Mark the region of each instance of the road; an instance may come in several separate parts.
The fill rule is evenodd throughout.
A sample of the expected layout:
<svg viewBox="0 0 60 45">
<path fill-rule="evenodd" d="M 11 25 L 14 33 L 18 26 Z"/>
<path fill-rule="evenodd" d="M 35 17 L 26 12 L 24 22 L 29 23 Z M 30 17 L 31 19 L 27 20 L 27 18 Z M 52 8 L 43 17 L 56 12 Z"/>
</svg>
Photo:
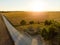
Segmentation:
<svg viewBox="0 0 60 45">
<path fill-rule="evenodd" d="M 2 15 L 3 19 L 8 30 L 15 44 L 16 45 L 43 45 L 42 41 L 40 40 L 39 42 L 38 37 L 35 37 L 33 38 L 24 34 L 20 32 L 12 26 L 8 20 L 7 20 L 5 16 Z"/>
<path fill-rule="evenodd" d="M 5 25 L 1 15 L 0 16 L 0 45 L 14 45 L 13 41 L 10 36 Z"/>
</svg>

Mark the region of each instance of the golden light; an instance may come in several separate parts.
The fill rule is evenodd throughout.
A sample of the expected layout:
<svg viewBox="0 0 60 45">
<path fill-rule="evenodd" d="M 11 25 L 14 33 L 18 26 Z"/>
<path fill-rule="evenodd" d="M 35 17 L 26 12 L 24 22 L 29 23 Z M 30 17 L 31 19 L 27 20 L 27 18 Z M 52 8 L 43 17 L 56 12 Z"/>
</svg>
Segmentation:
<svg viewBox="0 0 60 45">
<path fill-rule="evenodd" d="M 30 3 L 30 7 L 32 11 L 45 11 L 46 7 L 46 2 L 40 1 L 41 0 L 37 1 L 39 0 L 35 0 Z"/>
</svg>

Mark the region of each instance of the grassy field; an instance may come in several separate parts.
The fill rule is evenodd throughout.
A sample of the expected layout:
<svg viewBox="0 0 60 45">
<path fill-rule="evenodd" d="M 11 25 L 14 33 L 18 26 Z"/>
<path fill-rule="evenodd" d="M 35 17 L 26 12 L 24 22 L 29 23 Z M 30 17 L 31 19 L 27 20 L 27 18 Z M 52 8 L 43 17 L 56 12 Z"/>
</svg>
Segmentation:
<svg viewBox="0 0 60 45">
<path fill-rule="evenodd" d="M 15 12 L 13 11 L 13 12 L 3 12 L 2 14 L 4 14 L 8 18 L 9 21 L 11 21 L 12 24 L 15 26 L 16 29 L 18 29 L 18 31 L 20 31 L 21 32 L 22 30 L 25 31 L 26 30 L 27 32 L 31 34 L 32 31 L 32 35 L 34 33 L 35 34 L 36 32 L 38 33 L 39 32 L 40 35 L 42 35 L 43 38 L 45 38 L 45 40 L 47 39 L 47 40 L 49 40 L 52 45 L 60 45 L 59 41 L 60 42 L 60 12 L 23 12 L 23 11 L 21 11 L 19 12 L 19 11 L 15 11 Z M 51 24 L 49 24 L 49 22 L 47 22 L 47 25 L 44 24 L 45 23 L 45 20 L 48 20 L 49 21 L 50 20 L 56 21 Z M 20 24 L 20 23 L 22 20 L 25 20 L 27 24 L 23 25 Z M 29 24 L 30 21 L 34 21 L 34 24 Z M 58 35 L 56 36 L 55 33 L 58 33 Z M 40 22 L 40 24 L 38 24 L 38 21 Z M 59 22 L 57 23 L 57 22 Z M 33 30 L 35 30 L 33 31 Z M 38 31 L 38 30 L 40 30 Z M 55 32 L 55 31 L 57 31 Z M 51 23 L 51 22 L 50 23 Z M 41 31 L 41 32 L 40 31 Z M 54 36 L 55 35 L 55 36 Z M 54 37 L 54 38 L 53 38 Z"/>
<path fill-rule="evenodd" d="M 2 14 L 6 15 L 9 20 L 15 25 L 20 25 L 20 21 L 23 20 L 25 20 L 28 24 L 30 20 L 31 21 L 35 21 L 36 24 L 37 21 L 41 22 L 47 19 L 50 20 L 55 20 L 59 21 L 60 19 L 60 12 L 27 12 L 19 11 L 21 12 L 17 11 L 14 12 L 15 11 L 13 11 L 11 12 L 7 12 L 6 14 L 6 12 Z"/>
<path fill-rule="evenodd" d="M 48 12 L 49 18 L 50 19 L 54 19 L 58 21 L 59 19 L 60 21 L 60 12 Z"/>
<path fill-rule="evenodd" d="M 21 20 L 25 20 L 27 23 L 32 20 L 36 22 L 36 21 L 40 20 L 38 21 L 42 21 L 45 20 L 47 16 L 46 15 L 46 14 L 44 14 L 46 12 L 43 12 L 44 16 L 43 14 L 43 17 L 41 14 L 42 12 L 39 13 L 40 16 L 36 15 L 38 14 L 34 15 L 34 14 L 38 12 L 7 12 L 9 13 L 4 13 L 2 14 L 6 15 L 9 20 L 15 25 L 19 25 Z"/>
</svg>

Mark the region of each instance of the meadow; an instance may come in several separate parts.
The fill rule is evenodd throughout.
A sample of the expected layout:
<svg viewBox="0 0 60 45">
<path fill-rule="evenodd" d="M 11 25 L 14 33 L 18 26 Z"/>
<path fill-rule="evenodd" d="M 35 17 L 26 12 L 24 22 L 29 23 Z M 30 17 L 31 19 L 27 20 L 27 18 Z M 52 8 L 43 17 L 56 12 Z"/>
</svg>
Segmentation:
<svg viewBox="0 0 60 45">
<path fill-rule="evenodd" d="M 43 21 L 48 19 L 49 20 L 54 20 L 59 21 L 60 19 L 60 12 L 37 12 L 39 13 L 35 12 L 29 12 L 19 11 L 21 12 L 17 11 L 10 11 L 8 12 L 3 12 L 3 14 L 7 16 L 7 17 L 13 24 L 14 25 L 19 25 L 21 20 L 25 20 L 28 24 L 29 21 L 34 21 L 35 23 L 39 21 L 39 22 L 43 22 Z"/>
<path fill-rule="evenodd" d="M 5 12 L 1 13 L 4 14 L 12 24 L 18 31 L 23 32 L 27 32 L 29 35 L 34 36 L 38 35 L 42 36 L 42 37 L 44 40 L 49 42 L 49 45 L 51 44 L 52 45 L 60 45 L 59 41 L 60 43 L 60 12 L 29 12 L 19 11 L 21 12 L 17 11 L 13 11 L 11 12 Z"/>
</svg>

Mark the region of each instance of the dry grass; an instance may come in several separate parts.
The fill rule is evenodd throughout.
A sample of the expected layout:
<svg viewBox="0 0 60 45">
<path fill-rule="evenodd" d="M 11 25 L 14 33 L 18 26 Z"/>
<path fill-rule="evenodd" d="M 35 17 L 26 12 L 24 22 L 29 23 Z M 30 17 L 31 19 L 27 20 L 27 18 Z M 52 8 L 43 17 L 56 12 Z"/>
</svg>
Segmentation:
<svg viewBox="0 0 60 45">
<path fill-rule="evenodd" d="M 7 13 L 4 13 L 2 14 L 6 15 L 9 20 L 15 25 L 19 25 L 21 20 L 25 20 L 28 24 L 28 22 L 33 20 L 33 21 L 37 22 L 38 20 L 41 21 L 45 20 L 47 16 L 46 15 L 44 11 L 43 13 L 39 12 L 39 15 L 41 16 L 37 16 L 37 15 L 37 12 L 34 12 L 34 13 L 32 12 L 11 12 Z M 43 16 L 40 14 L 45 14 Z M 35 14 L 36 13 L 36 14 L 36 15 L 33 14 Z"/>
<path fill-rule="evenodd" d="M 39 21 L 42 21 L 43 19 L 43 21 L 47 19 L 50 20 L 54 20 L 59 21 L 60 19 L 60 12 L 45 12 L 46 14 L 42 16 L 41 17 L 41 13 L 40 12 L 40 16 L 37 17 L 39 17 L 37 20 L 37 18 L 31 15 L 34 15 L 30 12 L 10 12 L 8 13 L 3 13 L 5 16 L 6 14 L 6 16 L 12 23 L 12 24 L 16 25 L 20 25 L 20 21 L 22 20 L 26 20 L 27 24 L 30 20 L 35 20 L 33 21 L 37 22 L 38 19 L 39 19 Z M 38 24 L 34 24 L 34 25 L 28 25 L 16 27 L 19 31 L 23 29 L 26 29 L 30 26 L 35 27 L 33 28 L 37 28 L 39 26 L 41 29 L 43 26 L 42 24 L 42 26 Z M 35 13 L 36 13 L 36 12 L 35 11 Z"/>
</svg>

